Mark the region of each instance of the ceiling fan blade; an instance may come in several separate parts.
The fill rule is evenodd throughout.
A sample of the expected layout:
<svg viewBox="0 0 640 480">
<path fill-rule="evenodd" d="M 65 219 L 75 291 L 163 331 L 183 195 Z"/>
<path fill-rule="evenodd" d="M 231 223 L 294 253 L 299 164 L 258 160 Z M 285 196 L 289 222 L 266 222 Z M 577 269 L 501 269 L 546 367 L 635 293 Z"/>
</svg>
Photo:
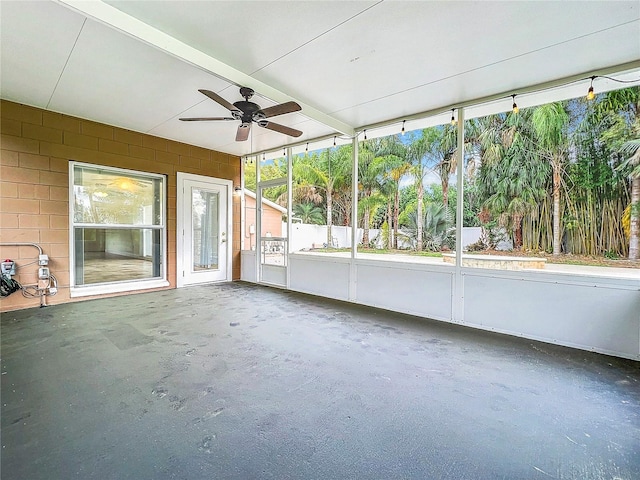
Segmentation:
<svg viewBox="0 0 640 480">
<path fill-rule="evenodd" d="M 269 118 L 275 116 L 293 112 L 300 111 L 301 110 L 301 106 L 295 102 L 291 101 L 263 109 L 259 112 L 266 118 Z"/>
<path fill-rule="evenodd" d="M 235 141 L 246 141 L 248 138 L 251 124 L 249 123 L 243 123 L 238 126 L 238 128 L 236 137 Z"/>
<path fill-rule="evenodd" d="M 281 133 L 294 137 L 298 137 L 302 135 L 303 132 L 283 125 L 272 122 L 265 121 L 258 124 L 262 127 Z"/>
<path fill-rule="evenodd" d="M 184 121 L 229 121 L 236 120 L 232 117 L 196 117 L 194 118 L 179 118 L 179 120 Z"/>
<path fill-rule="evenodd" d="M 227 109 L 231 111 L 240 111 L 238 108 L 217 94 L 209 90 L 199 89 L 200 92 L 216 102 Z"/>
</svg>

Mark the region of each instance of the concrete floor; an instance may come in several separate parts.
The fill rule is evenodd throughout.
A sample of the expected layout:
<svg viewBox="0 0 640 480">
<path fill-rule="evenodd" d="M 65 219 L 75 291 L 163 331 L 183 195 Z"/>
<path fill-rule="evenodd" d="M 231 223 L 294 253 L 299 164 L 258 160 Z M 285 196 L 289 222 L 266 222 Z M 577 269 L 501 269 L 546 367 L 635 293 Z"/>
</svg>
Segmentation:
<svg viewBox="0 0 640 480">
<path fill-rule="evenodd" d="M 2 479 L 360 479 L 640 479 L 640 363 L 609 357 L 243 283 L 194 287 L 13 312 L 2 315 L 2 440 Z"/>
</svg>

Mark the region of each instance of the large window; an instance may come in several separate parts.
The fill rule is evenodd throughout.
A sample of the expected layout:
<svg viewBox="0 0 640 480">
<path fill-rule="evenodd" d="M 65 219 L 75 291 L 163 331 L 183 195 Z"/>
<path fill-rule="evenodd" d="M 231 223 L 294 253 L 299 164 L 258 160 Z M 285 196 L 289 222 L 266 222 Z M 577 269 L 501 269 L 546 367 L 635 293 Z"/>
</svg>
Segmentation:
<svg viewBox="0 0 640 480">
<path fill-rule="evenodd" d="M 72 286 L 91 293 L 151 287 L 145 283 L 165 281 L 165 176 L 71 162 L 72 199 L 71 204 L 71 231 Z M 87 288 L 92 286 L 100 287 L 91 289 Z"/>
</svg>

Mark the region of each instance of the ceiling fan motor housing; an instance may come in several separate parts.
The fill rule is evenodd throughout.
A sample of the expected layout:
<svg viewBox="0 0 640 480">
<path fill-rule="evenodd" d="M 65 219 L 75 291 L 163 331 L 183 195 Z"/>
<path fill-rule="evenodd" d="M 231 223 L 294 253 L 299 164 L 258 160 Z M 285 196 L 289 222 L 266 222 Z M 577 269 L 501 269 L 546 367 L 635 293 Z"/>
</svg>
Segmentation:
<svg viewBox="0 0 640 480">
<path fill-rule="evenodd" d="M 252 121 L 258 121 L 265 116 L 260 114 L 261 107 L 255 103 L 248 101 L 236 101 L 233 105 L 241 111 L 239 112 L 232 112 L 232 114 L 244 123 L 248 123 Z"/>
</svg>

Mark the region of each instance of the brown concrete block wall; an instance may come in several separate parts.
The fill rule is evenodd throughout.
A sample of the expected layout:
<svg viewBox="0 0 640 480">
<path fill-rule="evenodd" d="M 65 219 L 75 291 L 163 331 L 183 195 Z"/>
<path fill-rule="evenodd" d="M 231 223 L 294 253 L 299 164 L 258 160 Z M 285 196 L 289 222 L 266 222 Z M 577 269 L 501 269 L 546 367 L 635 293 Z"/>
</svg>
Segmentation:
<svg viewBox="0 0 640 480">
<path fill-rule="evenodd" d="M 24 242 L 39 243 L 50 259 L 49 269 L 57 277 L 59 284 L 58 295 L 46 298 L 49 304 L 89 299 L 94 297 L 71 298 L 69 294 L 69 160 L 167 175 L 167 255 L 169 288 L 176 288 L 176 173 L 182 172 L 232 180 L 234 185 L 240 185 L 240 158 L 223 153 L 147 135 L 6 101 L 0 101 L 0 243 Z M 25 266 L 18 270 L 17 280 L 24 284 L 37 283 L 37 265 L 24 265 L 37 259 L 38 250 L 31 247 L 0 247 L 1 259 L 10 258 Z M 240 279 L 240 198 L 233 195 L 233 279 Z M 25 298 L 18 292 L 0 300 L 0 312 L 38 306 L 38 300 Z"/>
</svg>

